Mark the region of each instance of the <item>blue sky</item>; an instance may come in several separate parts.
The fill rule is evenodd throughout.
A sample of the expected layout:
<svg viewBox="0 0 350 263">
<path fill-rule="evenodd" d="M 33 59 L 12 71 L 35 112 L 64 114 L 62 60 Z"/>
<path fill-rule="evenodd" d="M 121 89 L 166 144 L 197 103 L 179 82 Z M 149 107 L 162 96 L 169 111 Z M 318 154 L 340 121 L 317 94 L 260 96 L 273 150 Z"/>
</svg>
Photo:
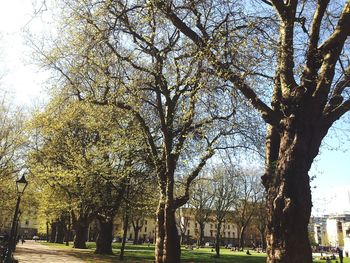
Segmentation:
<svg viewBox="0 0 350 263">
<path fill-rule="evenodd" d="M 317 188 L 313 188 L 313 196 L 314 204 L 317 209 L 313 209 L 315 213 L 325 213 L 340 212 L 345 210 L 350 212 L 350 202 L 349 198 L 350 184 L 349 176 L 350 158 L 350 123 L 349 112 L 346 116 L 335 124 L 335 127 L 330 130 L 324 141 L 319 154 L 314 162 L 309 175 L 316 175 L 315 179 L 311 184 Z"/>
<path fill-rule="evenodd" d="M 47 23 L 45 23 L 41 20 L 31 20 L 34 8 L 30 0 L 12 0 L 0 2 L 0 71 L 3 76 L 0 82 L 0 88 L 11 93 L 18 105 L 30 105 L 44 100 L 46 96 L 45 88 L 45 82 L 49 75 L 30 63 L 30 50 L 25 45 L 23 28 L 30 22 L 31 29 L 39 33 Z M 349 173 L 350 159 L 350 119 L 349 114 L 343 120 L 336 123 L 336 128 L 332 129 L 327 136 L 322 147 L 319 155 L 316 159 L 310 172 L 311 175 L 316 175 L 316 179 L 311 184 L 317 188 L 313 188 L 314 214 L 337 212 L 344 210 L 350 210 L 349 197 L 348 191 L 350 191 Z"/>
</svg>

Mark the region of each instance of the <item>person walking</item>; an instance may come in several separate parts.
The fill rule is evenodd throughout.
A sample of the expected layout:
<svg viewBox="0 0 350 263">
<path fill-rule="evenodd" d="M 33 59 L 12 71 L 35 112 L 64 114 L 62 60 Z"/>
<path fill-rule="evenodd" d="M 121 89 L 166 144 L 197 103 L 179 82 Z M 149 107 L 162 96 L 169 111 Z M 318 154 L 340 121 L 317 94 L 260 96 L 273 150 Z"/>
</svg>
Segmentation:
<svg viewBox="0 0 350 263">
<path fill-rule="evenodd" d="M 343 251 L 339 248 L 341 247 L 337 247 L 337 252 L 339 257 L 340 263 L 343 263 Z"/>
</svg>

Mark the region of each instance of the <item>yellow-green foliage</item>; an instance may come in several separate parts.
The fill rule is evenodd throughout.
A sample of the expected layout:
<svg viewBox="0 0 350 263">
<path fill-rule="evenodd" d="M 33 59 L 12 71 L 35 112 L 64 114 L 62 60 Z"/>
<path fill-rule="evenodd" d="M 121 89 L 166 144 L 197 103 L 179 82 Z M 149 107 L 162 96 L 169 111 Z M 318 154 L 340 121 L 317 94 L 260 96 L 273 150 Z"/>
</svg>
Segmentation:
<svg viewBox="0 0 350 263">
<path fill-rule="evenodd" d="M 113 199 L 112 185 L 117 188 L 133 168 L 126 166 L 127 160 L 130 156 L 132 151 L 142 151 L 142 137 L 134 130 L 132 121 L 109 105 L 104 107 L 74 100 L 63 100 L 63 96 L 54 98 L 44 111 L 36 113 L 29 125 L 32 137 L 32 150 L 28 156 L 28 166 L 37 186 L 36 192 L 39 197 L 40 231 L 46 231 L 46 222 L 50 222 L 60 217 L 61 213 L 96 213 L 101 206 L 118 201 Z"/>
</svg>

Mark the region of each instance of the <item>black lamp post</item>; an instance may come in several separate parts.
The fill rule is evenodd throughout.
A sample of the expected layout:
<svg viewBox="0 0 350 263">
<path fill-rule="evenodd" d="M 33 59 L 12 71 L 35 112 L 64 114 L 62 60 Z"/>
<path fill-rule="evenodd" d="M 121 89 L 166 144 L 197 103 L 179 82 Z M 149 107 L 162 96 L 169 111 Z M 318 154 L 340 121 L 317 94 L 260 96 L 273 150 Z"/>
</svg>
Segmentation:
<svg viewBox="0 0 350 263">
<path fill-rule="evenodd" d="M 25 175 L 23 174 L 21 178 L 17 180 L 16 181 L 17 200 L 14 217 L 13 218 L 10 236 L 9 236 L 7 252 L 5 258 L 4 263 L 9 263 L 13 261 L 12 255 L 12 251 L 14 250 L 16 242 L 16 238 L 15 236 L 17 220 L 18 215 L 19 211 L 19 207 L 21 196 L 24 192 L 28 184 L 27 180 L 25 179 Z"/>
</svg>

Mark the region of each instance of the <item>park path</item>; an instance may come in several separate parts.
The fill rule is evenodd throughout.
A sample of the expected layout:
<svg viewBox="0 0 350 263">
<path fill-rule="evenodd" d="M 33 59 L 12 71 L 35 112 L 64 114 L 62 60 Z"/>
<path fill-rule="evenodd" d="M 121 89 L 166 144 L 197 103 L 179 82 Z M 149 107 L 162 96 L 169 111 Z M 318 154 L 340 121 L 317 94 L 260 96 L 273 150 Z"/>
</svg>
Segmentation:
<svg viewBox="0 0 350 263">
<path fill-rule="evenodd" d="M 56 250 L 55 248 L 43 245 L 39 242 L 35 242 L 31 240 L 27 240 L 24 244 L 18 243 L 14 256 L 20 263 L 61 263 L 65 262 L 74 263 L 84 263 L 84 261 L 75 257 L 71 255 L 67 255 L 64 250 Z"/>
</svg>

